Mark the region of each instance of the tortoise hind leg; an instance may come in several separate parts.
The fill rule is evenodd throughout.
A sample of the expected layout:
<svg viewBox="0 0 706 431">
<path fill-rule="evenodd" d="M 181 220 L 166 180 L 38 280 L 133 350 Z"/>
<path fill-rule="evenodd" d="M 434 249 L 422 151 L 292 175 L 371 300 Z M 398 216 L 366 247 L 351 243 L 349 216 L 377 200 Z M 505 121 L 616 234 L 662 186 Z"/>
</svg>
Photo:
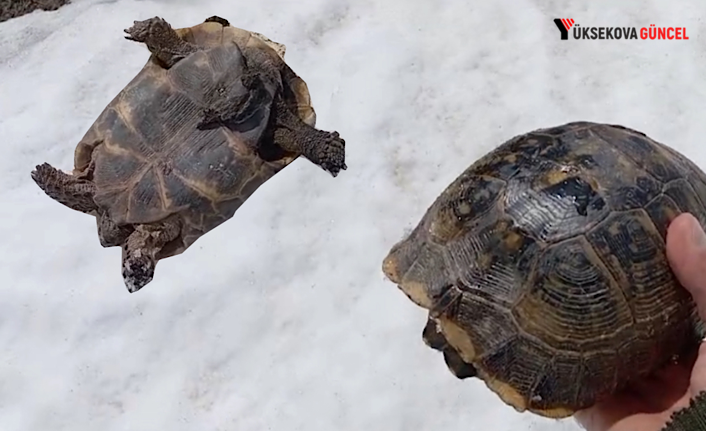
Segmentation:
<svg viewBox="0 0 706 431">
<path fill-rule="evenodd" d="M 122 273 L 126 287 L 130 293 L 136 292 L 152 281 L 156 265 L 158 260 L 157 256 L 164 246 L 179 236 L 181 229 L 179 224 L 171 219 L 162 223 L 153 225 L 138 225 L 128 238 L 123 247 L 123 260 Z"/>
<path fill-rule="evenodd" d="M 430 347 L 435 350 L 442 352 L 446 364 L 449 370 L 453 374 L 459 379 L 465 379 L 475 377 L 478 375 L 475 367 L 471 364 L 466 363 L 461 357 L 459 353 L 450 345 L 445 337 L 441 332 L 436 323 L 433 319 L 429 318 L 428 319 L 422 334 L 423 341 Z"/>
<path fill-rule="evenodd" d="M 36 166 L 36 169 L 31 173 L 31 177 L 36 183 L 48 196 L 70 208 L 80 212 L 89 213 L 98 209 L 98 207 L 93 199 L 96 188 L 95 184 L 89 180 L 81 179 L 69 174 L 63 172 L 55 168 L 47 163 Z"/>
<path fill-rule="evenodd" d="M 81 179 L 63 172 L 46 163 L 36 167 L 36 170 L 32 171 L 31 176 L 38 185 L 48 196 L 72 209 L 89 214 L 93 213 L 96 217 L 99 240 L 103 247 L 122 245 L 133 230 L 132 225 L 118 225 L 103 211 L 99 209 L 93 198 L 96 188 L 94 183 L 85 179 Z"/>
<path fill-rule="evenodd" d="M 100 212 L 96 217 L 99 240 L 102 247 L 122 246 L 130 235 L 134 230 L 133 226 L 129 224 L 123 225 L 119 225 L 112 220 L 105 212 Z"/>
<path fill-rule="evenodd" d="M 180 60 L 195 52 L 199 49 L 196 45 L 190 43 L 181 38 L 168 22 L 159 17 L 156 17 L 141 21 L 134 21 L 134 25 L 128 29 L 123 30 L 129 35 L 124 38 L 134 41 L 145 43 L 150 51 L 166 68 L 170 68 Z"/>
<path fill-rule="evenodd" d="M 457 351 L 450 347 L 443 350 L 443 356 L 447 367 L 455 377 L 462 380 L 479 376 L 478 375 L 476 368 L 472 365 L 465 362 L 461 357 Z"/>
<path fill-rule="evenodd" d="M 274 142 L 284 150 L 301 154 L 313 163 L 319 166 L 336 177 L 341 170 L 346 170 L 345 157 L 345 142 L 337 132 L 328 132 L 317 129 L 307 124 L 299 118 L 285 102 L 281 96 L 276 96 L 274 105 L 275 119 Z"/>
</svg>

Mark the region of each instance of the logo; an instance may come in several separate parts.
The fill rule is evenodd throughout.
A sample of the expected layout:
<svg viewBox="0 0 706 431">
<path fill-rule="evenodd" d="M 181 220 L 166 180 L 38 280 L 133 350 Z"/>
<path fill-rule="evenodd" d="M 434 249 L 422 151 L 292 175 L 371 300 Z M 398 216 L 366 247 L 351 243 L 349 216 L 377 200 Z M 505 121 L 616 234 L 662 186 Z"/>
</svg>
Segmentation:
<svg viewBox="0 0 706 431">
<path fill-rule="evenodd" d="M 688 40 L 685 27 L 658 27 L 654 24 L 651 24 L 647 27 L 607 27 L 581 26 L 570 18 L 552 19 L 560 33 L 560 40 L 568 40 L 570 35 L 577 40 L 611 40 L 632 39 L 636 40 L 640 39 L 645 40 Z"/>
<path fill-rule="evenodd" d="M 558 28 L 561 34 L 561 40 L 568 40 L 569 32 L 574 23 L 574 19 L 554 19 L 553 21 Z"/>
</svg>

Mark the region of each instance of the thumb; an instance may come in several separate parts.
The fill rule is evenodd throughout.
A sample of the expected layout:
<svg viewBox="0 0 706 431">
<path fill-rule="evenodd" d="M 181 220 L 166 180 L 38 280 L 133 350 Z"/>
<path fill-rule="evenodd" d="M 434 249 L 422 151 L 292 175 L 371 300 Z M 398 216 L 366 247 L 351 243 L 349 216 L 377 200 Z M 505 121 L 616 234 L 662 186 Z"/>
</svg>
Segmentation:
<svg viewBox="0 0 706 431">
<path fill-rule="evenodd" d="M 682 214 L 673 220 L 668 229 L 667 238 L 667 256 L 673 271 L 682 285 L 689 291 L 693 298 L 702 320 L 706 320 L 706 235 L 696 218 L 689 214 Z M 701 343 L 696 361 L 693 367 L 690 379 L 690 396 L 695 397 L 706 387 L 706 343 Z"/>
<path fill-rule="evenodd" d="M 666 251 L 670 265 L 678 280 L 690 293 L 698 309 L 701 319 L 706 320 L 706 235 L 697 219 L 690 214 L 684 213 L 673 220 L 668 229 Z"/>
</svg>

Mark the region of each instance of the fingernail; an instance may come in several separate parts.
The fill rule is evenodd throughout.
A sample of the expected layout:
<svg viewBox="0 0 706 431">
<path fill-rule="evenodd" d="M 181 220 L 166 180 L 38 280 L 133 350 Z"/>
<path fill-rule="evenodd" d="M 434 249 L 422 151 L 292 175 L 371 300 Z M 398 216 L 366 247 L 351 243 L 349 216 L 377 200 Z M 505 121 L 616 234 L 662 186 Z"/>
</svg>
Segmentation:
<svg viewBox="0 0 706 431">
<path fill-rule="evenodd" d="M 691 225 L 692 235 L 692 241 L 697 247 L 702 248 L 706 248 L 706 234 L 703 229 L 698 220 L 694 217 L 692 217 Z"/>
</svg>

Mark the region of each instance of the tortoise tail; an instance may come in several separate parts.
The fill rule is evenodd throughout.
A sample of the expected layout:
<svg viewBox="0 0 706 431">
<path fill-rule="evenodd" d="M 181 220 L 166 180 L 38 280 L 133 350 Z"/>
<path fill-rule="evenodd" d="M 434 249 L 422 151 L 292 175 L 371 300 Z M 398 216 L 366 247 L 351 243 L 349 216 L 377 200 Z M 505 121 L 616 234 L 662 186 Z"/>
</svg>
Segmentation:
<svg viewBox="0 0 706 431">
<path fill-rule="evenodd" d="M 36 168 L 31 174 L 32 178 L 39 187 L 51 198 L 74 210 L 86 213 L 90 213 L 98 208 L 93 198 L 96 189 L 94 184 L 90 181 L 84 179 L 80 179 L 59 170 L 47 163 L 36 166 Z"/>
</svg>

